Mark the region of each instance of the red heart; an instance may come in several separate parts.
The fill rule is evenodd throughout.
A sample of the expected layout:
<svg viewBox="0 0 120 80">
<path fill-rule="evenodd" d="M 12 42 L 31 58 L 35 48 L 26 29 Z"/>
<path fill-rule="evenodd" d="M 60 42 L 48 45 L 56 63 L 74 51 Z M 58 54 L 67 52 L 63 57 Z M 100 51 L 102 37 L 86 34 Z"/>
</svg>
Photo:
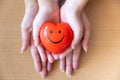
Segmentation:
<svg viewBox="0 0 120 80">
<path fill-rule="evenodd" d="M 40 30 L 40 36 L 41 42 L 46 49 L 51 52 L 55 54 L 57 54 L 63 52 L 66 48 L 70 46 L 73 38 L 73 33 L 70 27 L 67 23 L 60 23 L 56 24 L 52 22 L 48 22 L 44 24 L 43 24 Z"/>
</svg>

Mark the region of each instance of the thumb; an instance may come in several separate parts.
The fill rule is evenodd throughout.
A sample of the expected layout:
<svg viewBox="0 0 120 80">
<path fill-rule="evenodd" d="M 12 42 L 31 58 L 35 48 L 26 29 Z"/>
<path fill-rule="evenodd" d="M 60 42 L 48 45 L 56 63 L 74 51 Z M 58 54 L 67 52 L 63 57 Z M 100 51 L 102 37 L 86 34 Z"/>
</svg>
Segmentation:
<svg viewBox="0 0 120 80">
<path fill-rule="evenodd" d="M 29 29 L 23 26 L 21 30 L 22 30 L 22 42 L 21 53 L 23 53 L 28 47 L 30 43 L 30 33 Z"/>
<path fill-rule="evenodd" d="M 83 49 L 87 52 L 89 40 L 90 34 L 90 24 L 88 19 L 84 11 L 82 14 L 83 26 L 84 30 L 83 35 L 82 45 Z"/>
<path fill-rule="evenodd" d="M 77 18 L 71 19 L 72 22 L 69 22 L 70 25 L 73 31 L 74 35 L 73 40 L 71 44 L 72 49 L 75 49 L 79 44 L 81 40 L 83 33 L 83 26 L 81 22 L 81 20 L 77 20 Z"/>
<path fill-rule="evenodd" d="M 39 35 L 40 28 L 44 23 L 48 21 L 59 22 L 59 15 L 58 17 L 59 13 L 59 10 L 56 10 L 55 12 L 51 10 L 51 11 L 47 8 L 49 7 L 43 7 L 45 8 L 40 8 L 40 9 L 36 17 L 35 18 L 34 22 L 33 23 L 33 38 L 35 42 L 35 46 L 39 45 L 40 41 L 40 33 Z M 53 12 L 54 12 L 54 13 L 53 14 Z"/>
<path fill-rule="evenodd" d="M 67 13 L 69 14 L 65 14 L 64 18 L 60 19 L 64 22 L 67 22 L 69 24 L 73 31 L 74 35 L 73 40 L 71 44 L 72 49 L 75 49 L 79 44 L 83 34 L 83 27 L 82 22 L 80 17 L 78 20 L 79 15 L 78 17 L 77 15 L 73 13 L 74 14 Z"/>
<path fill-rule="evenodd" d="M 35 46 L 39 45 L 40 41 L 40 33 L 39 35 L 40 28 L 46 20 L 46 16 L 44 16 L 45 14 L 42 10 L 41 12 L 39 11 L 35 18 L 33 22 L 33 39 L 35 43 Z"/>
<path fill-rule="evenodd" d="M 38 10 L 38 5 L 37 4 L 33 5 L 32 5 L 28 3 L 31 1 L 25 0 L 26 7 L 25 10 L 25 14 L 22 21 L 21 26 L 22 38 L 22 42 L 21 53 L 25 51 L 28 47 L 30 43 L 30 37 L 32 29 L 32 26 L 33 20 Z M 30 5 L 28 7 L 27 4 L 28 4 Z"/>
</svg>

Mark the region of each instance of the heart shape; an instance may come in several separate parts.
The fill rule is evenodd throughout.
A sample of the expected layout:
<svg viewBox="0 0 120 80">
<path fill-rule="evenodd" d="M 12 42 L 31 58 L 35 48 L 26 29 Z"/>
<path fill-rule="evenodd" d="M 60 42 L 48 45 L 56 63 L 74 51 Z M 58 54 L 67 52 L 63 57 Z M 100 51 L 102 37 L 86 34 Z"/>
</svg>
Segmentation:
<svg viewBox="0 0 120 80">
<path fill-rule="evenodd" d="M 55 54 L 58 54 L 62 52 L 71 45 L 71 44 L 73 37 L 73 32 L 69 25 L 66 23 L 60 23 L 56 24 L 52 22 L 47 22 L 43 24 L 40 30 L 40 37 L 42 45 L 49 51 Z"/>
</svg>

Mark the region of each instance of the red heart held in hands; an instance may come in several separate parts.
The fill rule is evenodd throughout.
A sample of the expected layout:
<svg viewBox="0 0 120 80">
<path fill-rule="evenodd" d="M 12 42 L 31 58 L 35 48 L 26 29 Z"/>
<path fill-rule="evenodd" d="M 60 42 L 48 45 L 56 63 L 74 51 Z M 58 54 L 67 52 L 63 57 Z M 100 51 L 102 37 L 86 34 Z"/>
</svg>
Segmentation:
<svg viewBox="0 0 120 80">
<path fill-rule="evenodd" d="M 66 23 L 60 23 L 56 24 L 52 22 L 47 22 L 43 24 L 40 30 L 40 36 L 41 42 L 46 49 L 51 52 L 55 54 L 58 54 L 62 52 L 71 45 L 71 44 L 73 37 L 73 32 L 69 25 Z"/>
</svg>

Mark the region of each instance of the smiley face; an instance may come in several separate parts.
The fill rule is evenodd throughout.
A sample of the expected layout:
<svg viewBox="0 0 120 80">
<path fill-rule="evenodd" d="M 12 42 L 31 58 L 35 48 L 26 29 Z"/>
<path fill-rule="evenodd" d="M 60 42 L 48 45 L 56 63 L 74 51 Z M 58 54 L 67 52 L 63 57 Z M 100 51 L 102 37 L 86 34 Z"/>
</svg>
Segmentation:
<svg viewBox="0 0 120 80">
<path fill-rule="evenodd" d="M 49 41 L 54 44 L 58 44 L 63 41 L 62 40 L 64 39 L 64 34 L 62 34 L 62 31 L 60 30 L 57 31 L 57 33 L 54 33 L 54 31 L 52 30 L 49 31 L 50 36 L 48 36 Z M 53 39 L 50 37 L 53 36 L 54 34 L 58 34 L 59 38 L 57 38 L 57 36 L 54 37 Z M 53 40 L 57 38 L 58 40 L 56 41 Z M 61 36 L 61 35 L 63 35 Z M 56 31 L 55 31 L 56 32 Z M 56 37 L 56 38 L 55 38 Z"/>
<path fill-rule="evenodd" d="M 73 37 L 73 33 L 70 27 L 67 23 L 60 23 L 56 24 L 52 22 L 48 22 L 44 24 L 43 24 L 40 30 L 40 38 L 42 43 L 45 48 L 51 52 L 52 52 L 56 54 L 63 52 L 67 47 L 69 47 L 72 41 Z"/>
</svg>

